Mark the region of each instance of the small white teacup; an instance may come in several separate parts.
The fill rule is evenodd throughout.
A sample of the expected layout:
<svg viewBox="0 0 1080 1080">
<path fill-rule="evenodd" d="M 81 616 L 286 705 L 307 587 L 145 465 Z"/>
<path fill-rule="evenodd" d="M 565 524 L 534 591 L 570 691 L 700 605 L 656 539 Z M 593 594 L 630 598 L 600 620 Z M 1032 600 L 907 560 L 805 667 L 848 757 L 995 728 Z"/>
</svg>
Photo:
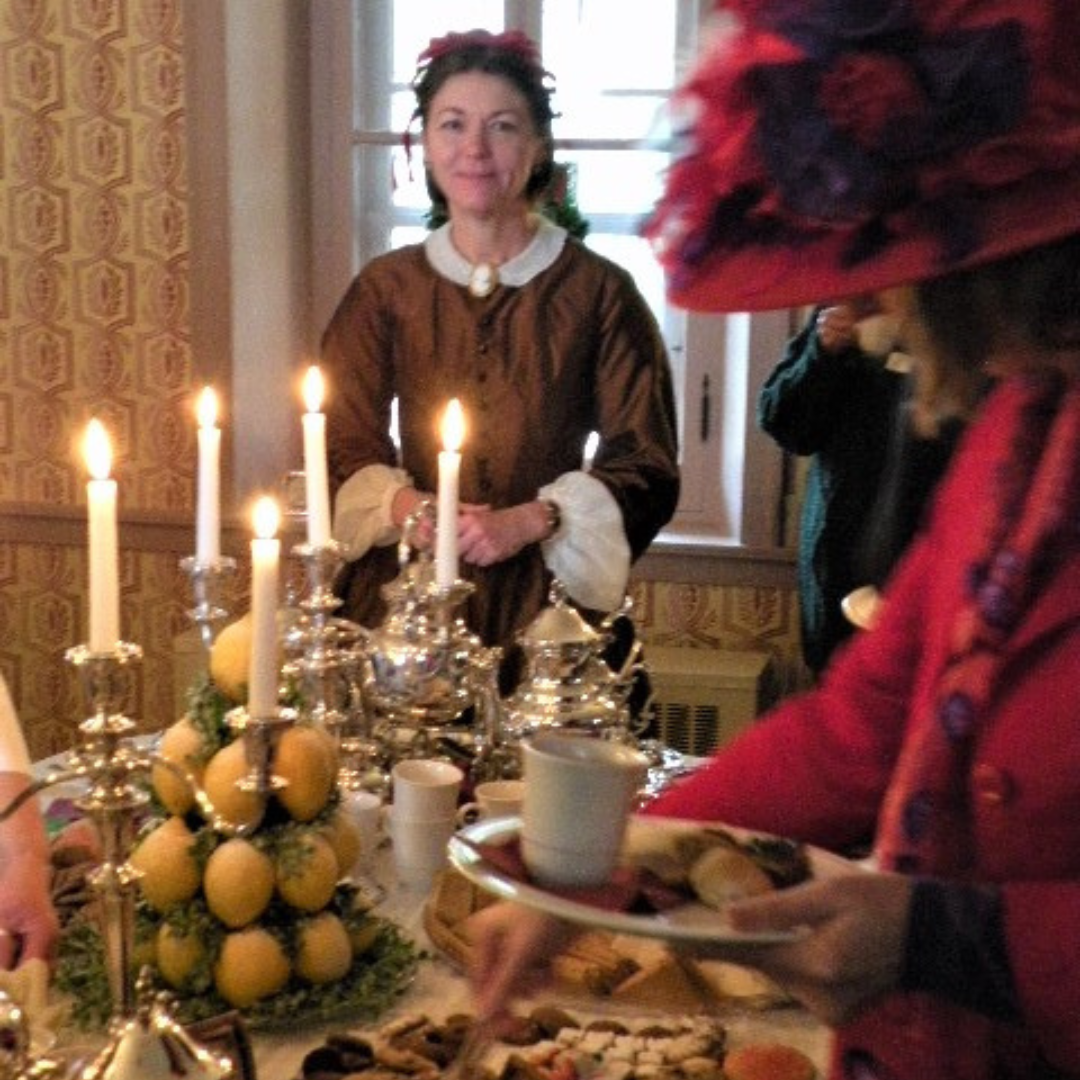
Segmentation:
<svg viewBox="0 0 1080 1080">
<path fill-rule="evenodd" d="M 401 817 L 393 806 L 389 808 L 388 818 L 395 873 L 398 881 L 407 888 L 425 891 L 430 890 L 436 876 L 448 863 L 448 843 L 455 830 L 456 822 L 454 816 L 429 820 Z"/>
<path fill-rule="evenodd" d="M 347 791 L 342 798 L 342 808 L 357 829 L 360 842 L 360 851 L 353 871 L 362 871 L 370 867 L 383 836 L 383 826 L 384 806 L 381 796 L 373 791 Z"/>
<path fill-rule="evenodd" d="M 523 810 L 525 786 L 524 781 L 515 779 L 482 782 L 474 787 L 474 801 L 467 803 L 459 809 L 457 819 L 459 825 L 470 824 L 478 820 L 520 816 Z"/>
<path fill-rule="evenodd" d="M 454 819 L 464 775 L 458 767 L 442 759 L 418 759 L 399 761 L 392 769 L 392 800 L 395 816 L 404 819 L 421 820 Z"/>
</svg>

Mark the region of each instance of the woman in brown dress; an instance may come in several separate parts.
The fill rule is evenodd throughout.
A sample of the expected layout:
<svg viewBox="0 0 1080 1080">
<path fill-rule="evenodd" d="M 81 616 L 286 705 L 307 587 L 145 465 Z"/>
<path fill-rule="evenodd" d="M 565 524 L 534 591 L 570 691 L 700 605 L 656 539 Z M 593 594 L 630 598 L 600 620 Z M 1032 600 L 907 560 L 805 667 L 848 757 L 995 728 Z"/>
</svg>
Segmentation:
<svg viewBox="0 0 1080 1080">
<path fill-rule="evenodd" d="M 450 398 L 460 399 L 468 422 L 461 463 L 458 535 L 461 576 L 475 583 L 466 618 L 485 644 L 507 646 L 545 603 L 552 574 L 565 585 L 572 600 L 588 611 L 612 611 L 623 601 L 630 566 L 674 513 L 679 487 L 673 390 L 668 358 L 655 320 L 629 273 L 584 246 L 535 210 L 554 170 L 549 78 L 531 41 L 519 33 L 472 31 L 435 40 L 422 55 L 414 84 L 429 190 L 448 221 L 420 243 L 379 256 L 364 267 L 350 286 L 324 335 L 323 366 L 329 382 L 328 450 L 335 505 L 334 535 L 347 549 L 343 614 L 369 626 L 379 622 L 385 610 L 379 587 L 397 574 L 397 543 L 403 524 L 436 485 L 441 419 Z M 586 441 L 594 431 L 600 439 L 591 462 L 585 460 Z M 391 411 L 396 398 L 399 441 L 391 436 Z"/>
</svg>

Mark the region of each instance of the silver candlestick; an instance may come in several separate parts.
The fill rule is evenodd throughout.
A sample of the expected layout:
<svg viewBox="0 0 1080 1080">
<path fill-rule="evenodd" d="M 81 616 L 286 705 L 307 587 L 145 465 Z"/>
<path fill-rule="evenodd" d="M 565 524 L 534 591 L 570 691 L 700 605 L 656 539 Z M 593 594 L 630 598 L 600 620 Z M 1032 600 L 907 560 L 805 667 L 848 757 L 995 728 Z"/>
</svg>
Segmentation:
<svg viewBox="0 0 1080 1080">
<path fill-rule="evenodd" d="M 342 602 L 334 595 L 332 585 L 344 561 L 342 546 L 332 541 L 326 545 L 298 544 L 292 550 L 306 569 L 307 591 L 298 603 L 299 613 L 286 632 L 284 678 L 295 689 L 301 715 L 330 732 L 339 751 L 339 786 L 350 789 L 360 786 L 364 775 L 378 765 L 380 750 L 372 735 L 361 693 L 361 657 L 359 646 L 364 630 L 357 624 L 334 615 Z"/>
<path fill-rule="evenodd" d="M 237 785 L 242 791 L 260 796 L 264 812 L 267 798 L 283 789 L 287 782 L 273 772 L 272 766 L 275 750 L 282 731 L 296 722 L 295 710 L 279 707 L 268 716 L 254 716 L 242 705 L 226 714 L 226 723 L 243 738 L 247 773 L 237 781 Z M 261 822 L 261 814 L 259 820 L 234 828 L 234 832 L 241 830 L 247 832 L 254 831 Z"/>
<path fill-rule="evenodd" d="M 222 557 L 209 561 L 202 561 L 193 556 L 181 560 L 180 567 L 190 577 L 195 605 L 187 613 L 199 629 L 203 644 L 208 651 L 212 647 L 219 628 L 228 616 L 228 610 L 221 601 L 226 580 L 236 572 L 236 561 L 230 557 Z"/>
<path fill-rule="evenodd" d="M 134 983 L 135 904 L 140 873 L 129 861 L 138 814 L 150 801 L 145 784 L 135 780 L 147 777 L 155 762 L 183 772 L 171 762 L 139 749 L 131 738 L 136 724 L 121 711 L 131 689 L 131 667 L 142 660 L 142 651 L 137 645 L 119 641 L 112 651 L 99 652 L 82 645 L 69 649 L 65 656 L 79 674 L 90 715 L 79 724 L 80 741 L 58 771 L 32 783 L 0 813 L 0 822 L 15 813 L 24 802 L 52 785 L 78 779 L 87 780 L 88 788 L 75 803 L 97 826 L 102 842 L 102 861 L 89 877 L 89 884 L 97 896 L 107 973 L 113 1006 L 107 1043 L 103 1051 L 80 1073 L 82 1080 L 134 1080 L 140 1057 L 127 1043 L 146 1043 Z M 211 1080 L 235 1075 L 230 1063 L 200 1049 L 201 1076 Z M 203 805 L 209 805 L 204 792 L 200 791 Z"/>
</svg>

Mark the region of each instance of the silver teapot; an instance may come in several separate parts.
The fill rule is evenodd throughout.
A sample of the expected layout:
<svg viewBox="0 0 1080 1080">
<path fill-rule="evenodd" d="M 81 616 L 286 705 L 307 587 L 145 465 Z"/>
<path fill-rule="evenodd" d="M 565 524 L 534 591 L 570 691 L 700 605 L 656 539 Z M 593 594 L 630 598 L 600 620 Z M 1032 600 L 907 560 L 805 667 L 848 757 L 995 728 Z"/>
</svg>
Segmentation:
<svg viewBox="0 0 1080 1080">
<path fill-rule="evenodd" d="M 480 638 L 469 630 L 456 611 L 473 590 L 474 585 L 461 579 L 448 586 L 437 586 L 430 551 L 423 551 L 411 562 L 410 530 L 408 526 L 399 548 L 399 576 L 382 588 L 389 610 L 378 628 L 362 630 L 364 704 L 377 716 L 402 727 L 424 728 L 452 723 L 472 702 L 475 690 L 470 676 L 473 660 L 481 648 Z"/>
<path fill-rule="evenodd" d="M 611 640 L 610 625 L 626 608 L 607 616 L 598 627 L 591 625 L 570 603 L 564 586 L 557 580 L 551 585 L 550 604 L 516 637 L 524 655 L 525 673 L 516 690 L 502 702 L 501 737 L 514 741 L 547 728 L 571 729 L 597 734 L 621 736 L 626 733 L 629 721 L 627 699 L 638 667 L 636 646 L 619 672 L 613 671 L 601 655 Z"/>
</svg>

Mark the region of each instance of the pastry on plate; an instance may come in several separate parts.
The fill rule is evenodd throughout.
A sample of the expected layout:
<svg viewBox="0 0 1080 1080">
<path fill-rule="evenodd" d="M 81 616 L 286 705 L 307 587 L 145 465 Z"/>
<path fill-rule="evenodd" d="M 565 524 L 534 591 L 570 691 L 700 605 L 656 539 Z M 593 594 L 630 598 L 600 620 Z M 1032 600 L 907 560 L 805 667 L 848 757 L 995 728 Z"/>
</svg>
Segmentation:
<svg viewBox="0 0 1080 1080">
<path fill-rule="evenodd" d="M 719 909 L 734 901 L 771 891 L 775 888 L 771 877 L 750 856 L 735 848 L 726 846 L 715 846 L 704 852 L 693 864 L 688 875 L 689 882 L 696 896 L 708 906 Z"/>
</svg>

